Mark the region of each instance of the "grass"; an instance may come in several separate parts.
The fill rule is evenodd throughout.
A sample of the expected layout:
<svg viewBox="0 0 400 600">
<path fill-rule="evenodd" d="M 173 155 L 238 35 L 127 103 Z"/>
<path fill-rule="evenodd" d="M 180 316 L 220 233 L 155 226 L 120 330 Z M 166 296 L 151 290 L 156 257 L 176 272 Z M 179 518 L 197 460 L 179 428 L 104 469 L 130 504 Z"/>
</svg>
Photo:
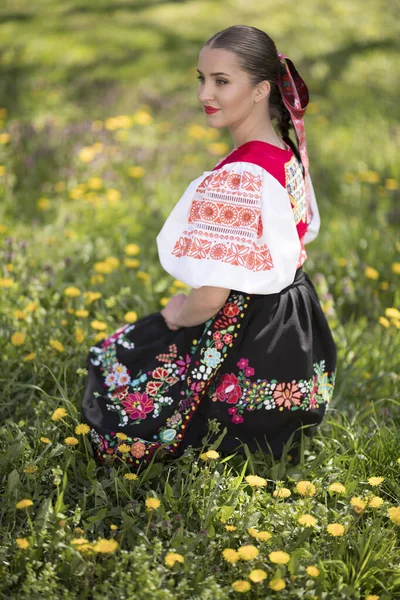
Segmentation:
<svg viewBox="0 0 400 600">
<path fill-rule="evenodd" d="M 337 2 L 330 7 L 318 0 L 300 4 L 265 2 L 262 13 L 257 2 L 101 2 L 48 0 L 36 6 L 25 1 L 3 3 L 0 12 L 0 225 L 1 455 L 0 597 L 47 598 L 223 599 L 227 598 L 388 599 L 400 597 L 399 504 L 400 439 L 399 434 L 400 278 L 398 128 L 394 125 L 399 91 L 394 75 L 399 64 L 396 8 L 385 3 Z M 322 219 L 321 233 L 309 247 L 305 268 L 316 287 L 338 346 L 338 369 L 334 397 L 316 437 L 303 440 L 298 465 L 290 459 L 290 446 L 280 462 L 256 452 L 222 458 L 209 438 L 176 461 L 154 464 L 131 480 L 126 465 L 96 465 L 86 433 L 77 433 L 88 347 L 123 324 L 160 309 L 180 287 L 159 265 L 155 239 L 166 217 L 190 181 L 212 166 L 232 147 L 227 132 L 207 128 L 196 99 L 196 61 L 201 46 L 215 31 L 236 23 L 257 26 L 271 34 L 280 50 L 293 59 L 310 87 L 311 102 L 306 125 L 311 168 Z M 58 407 L 66 410 L 64 418 L 51 419 Z M 16 508 L 23 499 L 33 502 L 25 508 Z M 213 421 L 209 431 L 224 434 Z M 64 441 L 76 437 L 76 446 Z"/>
</svg>

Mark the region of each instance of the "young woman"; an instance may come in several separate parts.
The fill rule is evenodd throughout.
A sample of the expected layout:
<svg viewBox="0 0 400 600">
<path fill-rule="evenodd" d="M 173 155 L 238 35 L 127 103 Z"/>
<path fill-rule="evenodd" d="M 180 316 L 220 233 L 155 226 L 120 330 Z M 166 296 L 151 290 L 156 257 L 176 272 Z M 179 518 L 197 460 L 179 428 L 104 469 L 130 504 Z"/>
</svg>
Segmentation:
<svg viewBox="0 0 400 600">
<path fill-rule="evenodd" d="M 118 328 L 112 335 L 91 347 L 87 360 L 89 372 L 82 408 L 83 419 L 91 426 L 91 437 L 98 459 L 115 458 L 138 468 L 148 464 L 157 450 L 156 459 L 180 456 L 189 445 L 200 448 L 211 418 L 217 420 L 225 434 L 218 448 L 219 453 L 244 452 L 244 442 L 252 452 L 258 450 L 280 457 L 286 443 L 298 442 L 302 431 L 308 435 L 322 420 L 333 393 L 336 370 L 336 346 L 313 284 L 302 267 L 307 257 L 305 246 L 319 234 L 320 218 L 309 171 L 303 116 L 309 101 L 308 88 L 290 59 L 278 52 L 272 39 L 265 32 L 253 27 L 237 25 L 216 33 L 202 46 L 198 63 L 198 99 L 210 127 L 230 129 L 234 149 L 211 170 L 192 181 L 170 214 L 157 237 L 160 262 L 168 273 L 191 287 L 190 293 L 173 296 L 164 309 Z M 290 127 L 295 129 L 297 147 L 289 136 Z M 281 134 L 276 133 L 273 120 Z"/>
</svg>

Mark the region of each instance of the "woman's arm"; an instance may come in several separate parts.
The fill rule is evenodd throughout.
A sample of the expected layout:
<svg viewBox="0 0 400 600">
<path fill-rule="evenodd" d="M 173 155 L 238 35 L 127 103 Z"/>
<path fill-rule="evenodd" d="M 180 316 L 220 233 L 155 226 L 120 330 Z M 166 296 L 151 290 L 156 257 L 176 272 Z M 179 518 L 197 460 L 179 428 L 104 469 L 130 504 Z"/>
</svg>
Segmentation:
<svg viewBox="0 0 400 600">
<path fill-rule="evenodd" d="M 188 327 L 200 324 L 205 322 L 217 313 L 226 301 L 230 293 L 230 289 L 211 286 L 203 286 L 199 288 L 192 288 L 184 303 L 172 319 L 172 324 L 181 327 Z"/>
</svg>

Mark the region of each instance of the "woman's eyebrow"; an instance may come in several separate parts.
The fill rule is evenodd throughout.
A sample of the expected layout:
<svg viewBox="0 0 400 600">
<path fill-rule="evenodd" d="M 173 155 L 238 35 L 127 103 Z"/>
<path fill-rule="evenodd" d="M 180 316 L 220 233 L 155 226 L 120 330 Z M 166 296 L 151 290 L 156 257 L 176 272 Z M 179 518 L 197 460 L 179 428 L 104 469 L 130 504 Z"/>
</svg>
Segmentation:
<svg viewBox="0 0 400 600">
<path fill-rule="evenodd" d="M 212 76 L 225 75 L 229 77 L 230 77 L 230 75 L 222 72 L 217 72 L 215 73 L 211 73 L 210 75 Z M 201 75 L 202 73 L 198 68 L 197 70 Z"/>
</svg>

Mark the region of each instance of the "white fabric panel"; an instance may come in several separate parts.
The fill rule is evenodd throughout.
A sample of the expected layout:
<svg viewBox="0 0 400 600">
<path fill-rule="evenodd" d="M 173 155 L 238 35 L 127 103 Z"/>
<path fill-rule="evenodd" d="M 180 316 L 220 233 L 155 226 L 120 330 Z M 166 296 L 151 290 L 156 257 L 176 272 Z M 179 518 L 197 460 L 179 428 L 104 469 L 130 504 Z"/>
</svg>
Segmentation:
<svg viewBox="0 0 400 600">
<path fill-rule="evenodd" d="M 252 163 L 239 161 L 230 163 L 214 171 L 206 171 L 199 177 L 191 182 L 169 215 L 157 237 L 157 244 L 160 262 L 167 273 L 194 288 L 206 285 L 238 290 L 247 293 L 266 294 L 277 293 L 293 282 L 301 248 L 289 195 L 286 189 L 271 174 L 261 167 Z M 249 218 L 256 213 L 262 220 L 262 234 L 259 238 L 256 225 L 246 226 L 241 215 L 240 225 L 230 225 L 207 216 L 189 221 L 194 206 L 210 209 L 211 215 L 216 208 L 216 214 L 230 214 L 229 210 Z M 215 258 L 217 251 L 215 244 L 220 252 L 226 252 L 222 258 Z M 198 186 L 207 178 L 206 185 L 199 191 Z M 263 255 L 260 251 L 265 243 L 267 247 Z M 183 247 L 182 254 L 178 256 L 173 253 L 180 253 Z"/>
<path fill-rule="evenodd" d="M 313 186 L 310 174 L 308 171 L 309 184 L 311 193 L 311 209 L 313 213 L 312 221 L 308 225 L 308 229 L 303 239 L 303 243 L 307 244 L 314 240 L 318 235 L 321 223 L 320 216 L 317 203 Z"/>
</svg>

